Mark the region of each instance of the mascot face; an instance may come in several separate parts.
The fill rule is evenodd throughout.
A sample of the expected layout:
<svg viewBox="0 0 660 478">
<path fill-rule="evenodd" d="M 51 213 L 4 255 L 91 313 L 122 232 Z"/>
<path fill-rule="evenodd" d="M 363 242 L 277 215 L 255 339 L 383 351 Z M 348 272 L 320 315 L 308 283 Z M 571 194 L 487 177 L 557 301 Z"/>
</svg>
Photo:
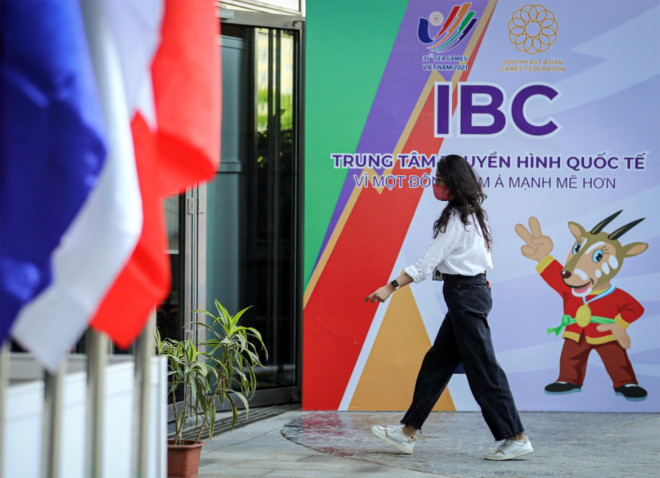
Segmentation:
<svg viewBox="0 0 660 478">
<path fill-rule="evenodd" d="M 577 223 L 569 222 L 569 228 L 576 240 L 571 249 L 561 274 L 565 284 L 570 287 L 575 296 L 587 296 L 594 290 L 598 290 L 609 284 L 610 280 L 617 274 L 621 267 L 625 258 L 637 255 L 647 249 L 648 245 L 644 243 L 632 243 L 624 246 L 618 239 L 621 235 L 638 223 L 637 222 L 629 224 L 612 233 L 603 232 L 602 229 L 613 217 L 605 220 L 589 232 Z"/>
</svg>

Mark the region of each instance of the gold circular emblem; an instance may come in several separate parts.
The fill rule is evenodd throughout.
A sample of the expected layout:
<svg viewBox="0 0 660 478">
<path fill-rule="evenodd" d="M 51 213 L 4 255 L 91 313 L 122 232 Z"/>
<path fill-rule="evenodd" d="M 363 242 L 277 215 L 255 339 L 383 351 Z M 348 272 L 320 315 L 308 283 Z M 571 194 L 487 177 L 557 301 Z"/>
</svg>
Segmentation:
<svg viewBox="0 0 660 478">
<path fill-rule="evenodd" d="M 514 11 L 508 25 L 509 35 L 509 39 L 519 51 L 534 55 L 538 53 L 547 51 L 552 44 L 556 41 L 558 26 L 553 13 L 542 5 L 533 5 L 527 4 L 518 10 Z"/>
<path fill-rule="evenodd" d="M 587 326 L 590 322 L 592 314 L 590 309 L 588 305 L 584 304 L 577 309 L 576 316 L 576 320 L 578 325 L 583 328 Z"/>
</svg>

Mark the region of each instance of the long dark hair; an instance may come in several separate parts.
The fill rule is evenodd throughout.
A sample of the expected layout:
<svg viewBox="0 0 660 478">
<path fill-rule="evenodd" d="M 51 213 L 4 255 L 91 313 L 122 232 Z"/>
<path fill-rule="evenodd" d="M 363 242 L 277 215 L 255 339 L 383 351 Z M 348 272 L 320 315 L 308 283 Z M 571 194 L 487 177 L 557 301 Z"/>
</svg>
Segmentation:
<svg viewBox="0 0 660 478">
<path fill-rule="evenodd" d="M 453 212 L 457 211 L 463 224 L 467 226 L 471 215 L 475 216 L 479 224 L 482 234 L 490 250 L 492 241 L 487 223 L 487 214 L 481 205 L 487 196 L 483 190 L 476 174 L 467 161 L 459 155 L 449 155 L 441 158 L 437 165 L 437 175 L 443 179 L 450 192 L 450 201 L 432 227 L 435 238 L 439 232 L 445 232 L 448 221 Z"/>
</svg>

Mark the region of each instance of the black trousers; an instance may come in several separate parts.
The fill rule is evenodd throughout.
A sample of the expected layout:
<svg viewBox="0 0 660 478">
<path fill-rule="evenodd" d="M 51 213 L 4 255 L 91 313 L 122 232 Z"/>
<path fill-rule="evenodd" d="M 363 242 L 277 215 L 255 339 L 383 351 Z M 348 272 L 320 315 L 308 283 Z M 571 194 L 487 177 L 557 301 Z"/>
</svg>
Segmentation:
<svg viewBox="0 0 660 478">
<path fill-rule="evenodd" d="M 484 273 L 473 277 L 461 276 L 446 276 L 443 291 L 448 311 L 432 346 L 424 357 L 417 379 L 411 406 L 401 421 L 402 424 L 421 429 L 457 367 L 462 362 L 473 395 L 491 432 L 496 440 L 511 438 L 524 430 L 511 393 L 507 378 L 496 359 L 487 318 L 492 306 L 491 291 Z"/>
</svg>

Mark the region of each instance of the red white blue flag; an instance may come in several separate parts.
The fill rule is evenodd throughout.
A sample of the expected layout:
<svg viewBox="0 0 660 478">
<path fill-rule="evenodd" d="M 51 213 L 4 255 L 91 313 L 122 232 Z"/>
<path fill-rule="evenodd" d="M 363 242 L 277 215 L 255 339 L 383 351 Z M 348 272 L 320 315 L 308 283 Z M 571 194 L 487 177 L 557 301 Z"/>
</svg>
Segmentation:
<svg viewBox="0 0 660 478">
<path fill-rule="evenodd" d="M 171 278 L 166 253 L 162 199 L 214 175 L 218 164 L 220 124 L 220 70 L 216 6 L 214 1 L 146 0 L 138 2 L 123 0 L 79 2 L 59 1 L 2 2 L 2 40 L 6 51 L 3 58 L 3 87 L 2 226 L 2 340 L 8 334 L 37 356 L 45 366 L 53 371 L 92 321 L 95 328 L 105 332 L 119 345 L 128 346 L 141 330 L 151 309 L 167 295 Z M 48 77 L 59 58 L 71 60 L 66 75 L 56 72 Z M 64 88 L 37 95 L 39 82 Z M 46 80 L 14 80 L 43 70 Z M 26 100 L 13 104 L 18 94 L 9 88 L 15 81 Z M 59 101 L 71 102 L 73 106 L 58 109 Z M 69 206 L 58 221 L 61 204 Z"/>
<path fill-rule="evenodd" d="M 0 259 L 1 263 L 0 290 L 0 341 L 4 341 L 21 309 L 53 284 L 54 277 L 51 257 L 98 182 L 106 156 L 104 121 L 86 38 L 79 3 L 67 1 L 17 1 L 1 3 L 0 10 L 2 53 L 0 60 L 1 95 L 0 110 L 1 132 L 0 182 Z"/>
</svg>

